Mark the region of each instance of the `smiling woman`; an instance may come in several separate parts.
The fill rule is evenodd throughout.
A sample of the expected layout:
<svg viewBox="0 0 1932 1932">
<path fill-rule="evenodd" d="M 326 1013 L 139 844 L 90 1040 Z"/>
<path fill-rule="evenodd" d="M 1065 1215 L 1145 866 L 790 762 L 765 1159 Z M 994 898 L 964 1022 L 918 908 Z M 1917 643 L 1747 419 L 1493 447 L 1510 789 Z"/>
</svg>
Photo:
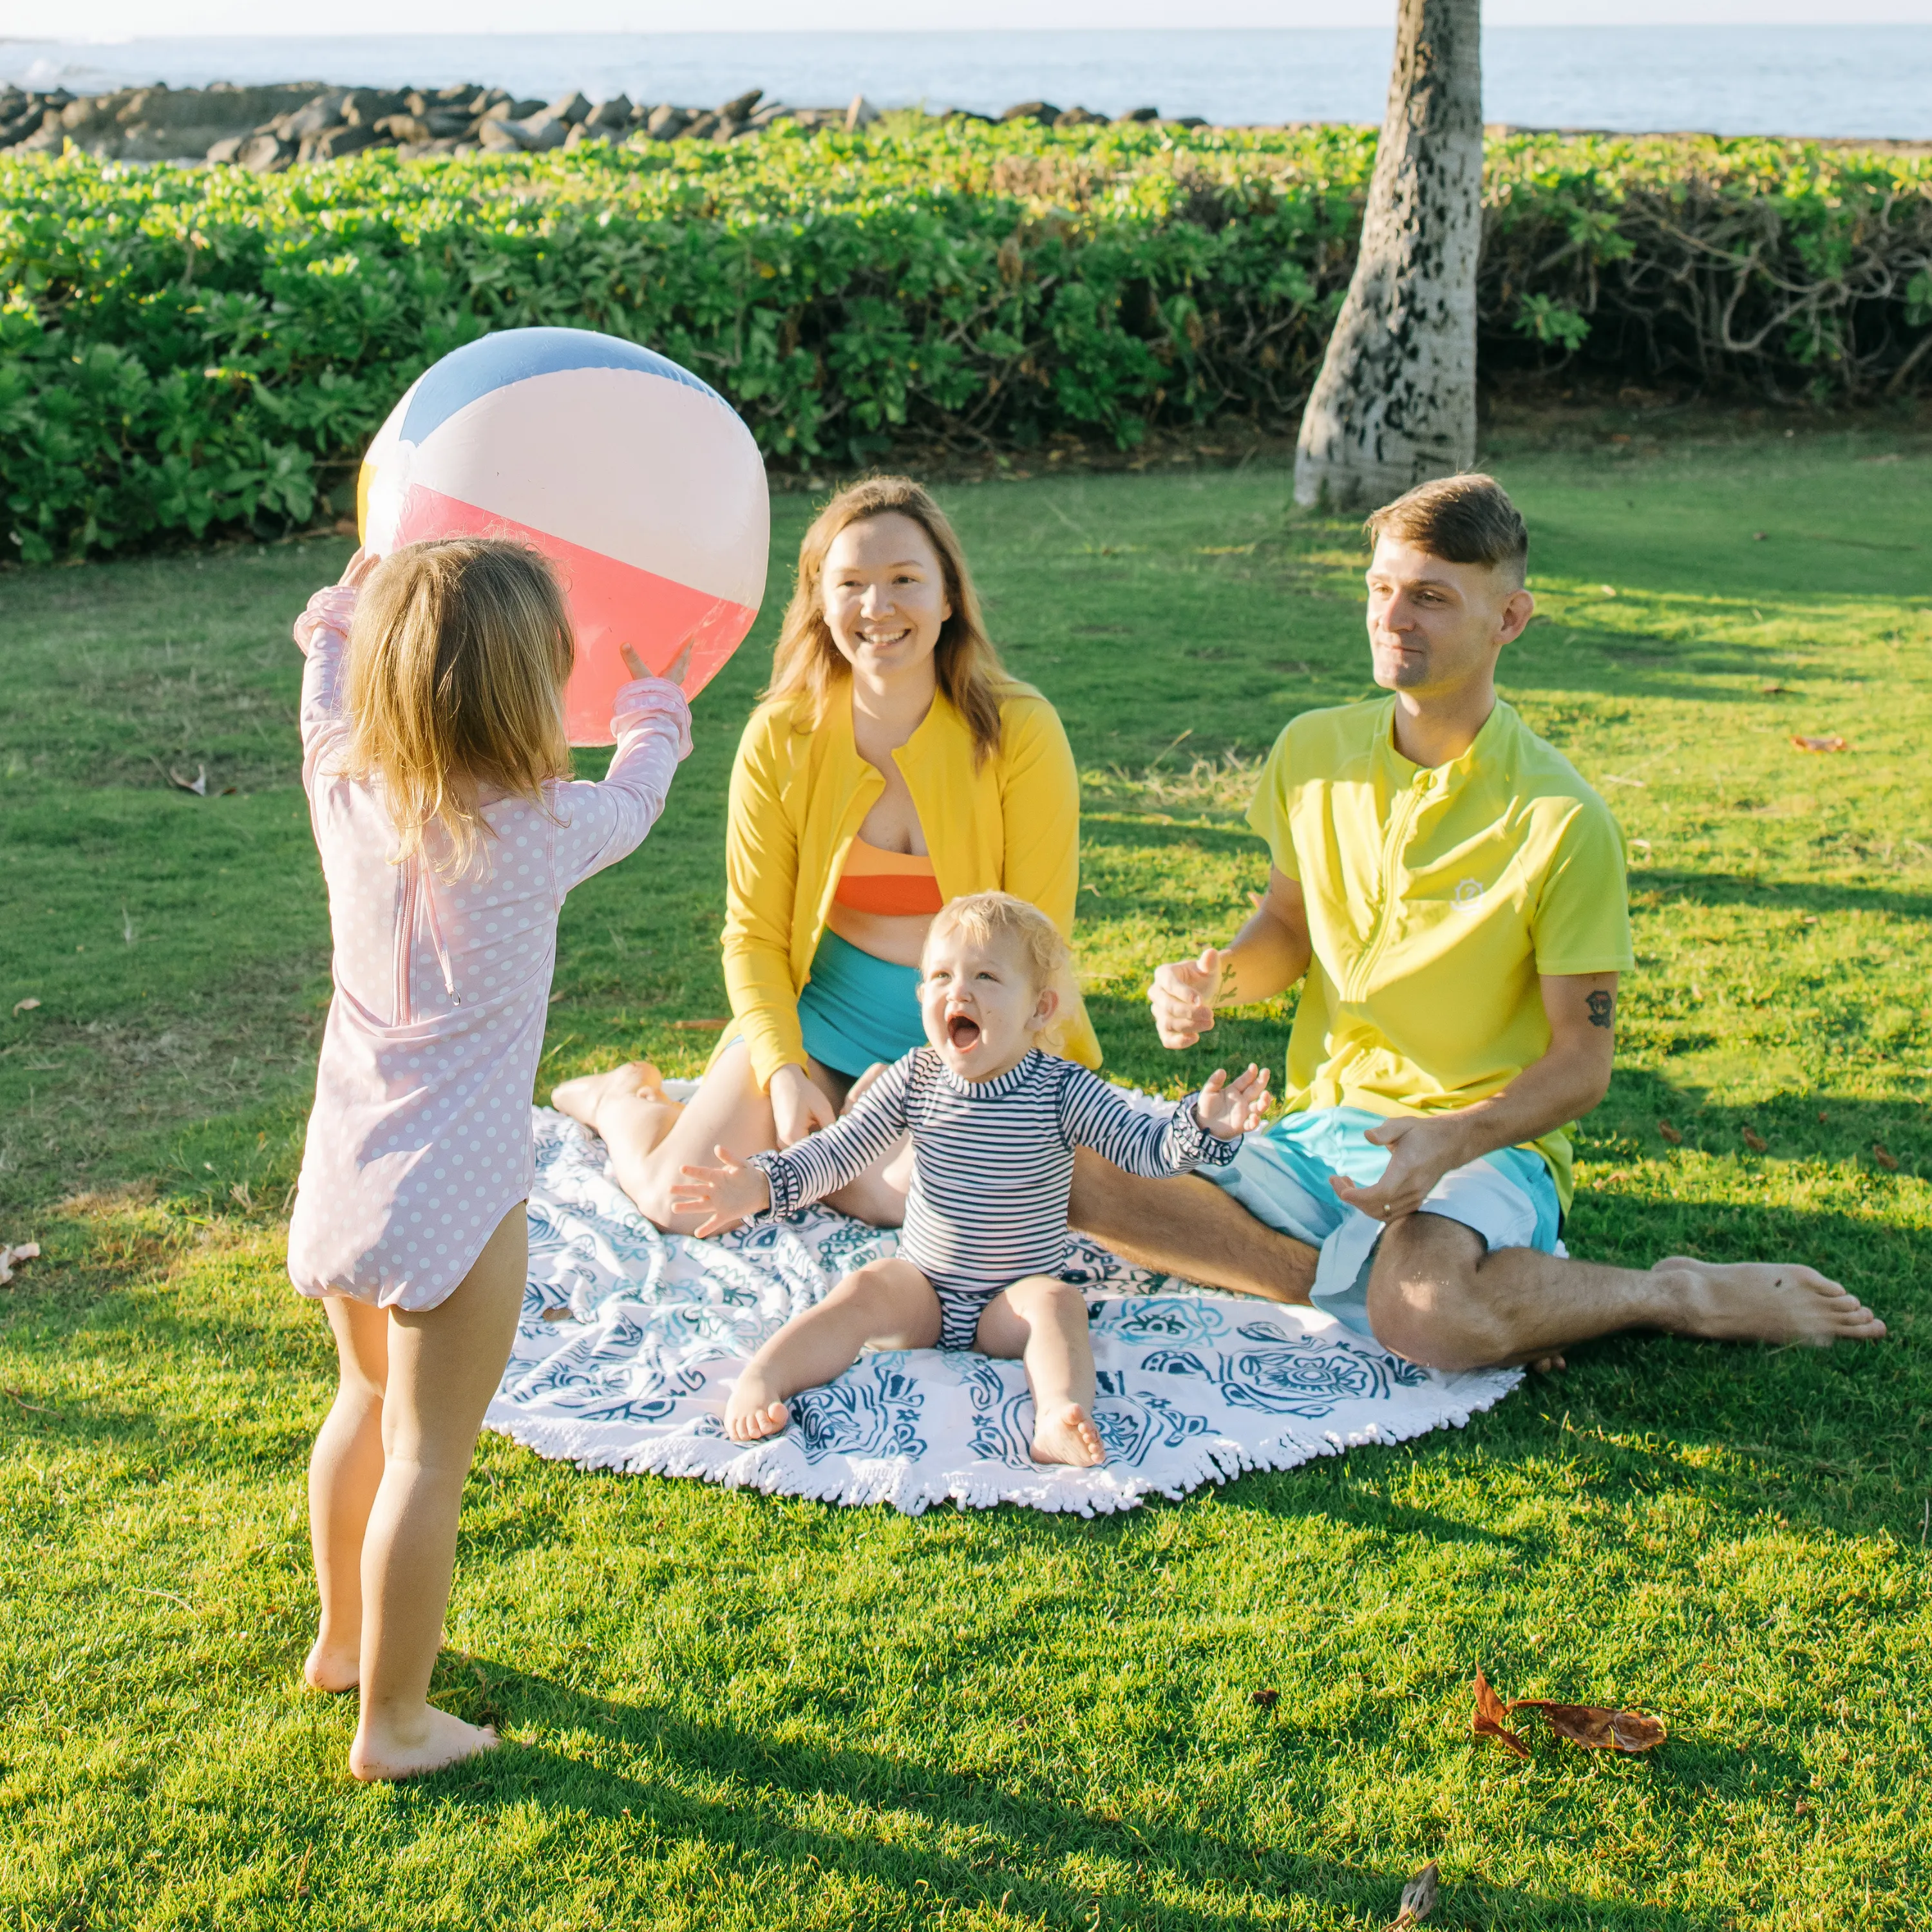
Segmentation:
<svg viewBox="0 0 1932 1932">
<path fill-rule="evenodd" d="M 1078 880 L 1078 790 L 1076 766 L 1058 716 L 1038 692 L 1006 676 L 984 631 L 970 575 L 956 532 L 929 495 L 908 478 L 871 478 L 836 496 L 807 531 L 766 698 L 746 725 L 731 778 L 724 967 L 734 1016 L 697 1095 L 682 1106 L 670 1099 L 648 1061 L 562 1083 L 554 1104 L 605 1138 L 620 1181 L 646 1214 L 669 1232 L 691 1232 L 704 1217 L 672 1200 L 688 1164 L 792 1146 L 834 1121 L 861 1075 L 920 1043 L 919 962 L 932 916 L 959 896 L 1001 890 L 1036 905 L 1070 938 Z M 847 1213 L 888 1226 L 902 1220 L 909 1174 L 904 1150 L 896 1147 L 828 1198 Z M 1076 994 L 1061 1028 L 1068 1056 L 1097 1066 L 1099 1047 Z"/>
</svg>

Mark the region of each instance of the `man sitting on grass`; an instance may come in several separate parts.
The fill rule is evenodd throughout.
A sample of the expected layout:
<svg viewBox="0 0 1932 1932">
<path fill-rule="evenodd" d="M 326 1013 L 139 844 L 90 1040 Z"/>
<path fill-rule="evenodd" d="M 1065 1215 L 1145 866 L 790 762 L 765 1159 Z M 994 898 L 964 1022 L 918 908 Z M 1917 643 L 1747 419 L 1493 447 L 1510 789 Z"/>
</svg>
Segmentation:
<svg viewBox="0 0 1932 1932">
<path fill-rule="evenodd" d="M 1367 620 L 1376 682 L 1392 696 L 1297 717 L 1276 742 L 1248 817 L 1273 856 L 1267 895 L 1231 946 L 1160 968 L 1149 994 L 1162 1043 L 1184 1049 L 1213 1027 L 1216 1006 L 1264 1000 L 1305 979 L 1289 1041 L 1286 1114 L 1213 1177 L 1138 1180 L 1081 1154 L 1070 1218 L 1132 1262 L 1204 1282 L 1320 1307 L 1402 1356 L 1448 1372 L 1522 1362 L 1559 1366 L 1565 1346 L 1638 1326 L 1714 1338 L 1816 1344 L 1882 1336 L 1885 1324 L 1839 1286 L 1800 1264 L 1714 1264 L 1673 1256 L 1642 1272 L 1568 1259 L 1558 1235 L 1572 1192 L 1569 1124 L 1602 1100 L 1610 1079 L 1618 975 L 1632 968 L 1622 836 L 1608 808 L 1560 754 L 1534 736 L 1494 689 L 1496 659 L 1530 621 L 1526 526 L 1493 478 L 1470 474 L 1420 486 L 1371 518 Z"/>
</svg>

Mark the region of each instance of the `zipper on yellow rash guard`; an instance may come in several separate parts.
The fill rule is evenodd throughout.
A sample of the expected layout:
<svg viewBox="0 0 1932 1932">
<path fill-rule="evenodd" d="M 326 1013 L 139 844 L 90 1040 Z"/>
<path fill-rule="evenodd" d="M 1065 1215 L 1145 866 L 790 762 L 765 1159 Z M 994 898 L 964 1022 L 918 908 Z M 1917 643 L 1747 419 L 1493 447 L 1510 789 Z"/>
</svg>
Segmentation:
<svg viewBox="0 0 1932 1932">
<path fill-rule="evenodd" d="M 406 1026 L 413 1021 L 410 975 L 413 929 L 416 921 L 418 884 L 418 861 L 413 855 L 402 862 L 398 887 L 394 948 L 394 1025 Z"/>
<path fill-rule="evenodd" d="M 1352 1004 L 1364 1000 L 1370 977 L 1387 944 L 1394 924 L 1397 864 L 1414 818 L 1427 792 L 1427 776 L 1419 774 L 1393 818 L 1382 852 L 1378 885 L 1379 902 L 1370 934 L 1343 997 Z"/>
</svg>

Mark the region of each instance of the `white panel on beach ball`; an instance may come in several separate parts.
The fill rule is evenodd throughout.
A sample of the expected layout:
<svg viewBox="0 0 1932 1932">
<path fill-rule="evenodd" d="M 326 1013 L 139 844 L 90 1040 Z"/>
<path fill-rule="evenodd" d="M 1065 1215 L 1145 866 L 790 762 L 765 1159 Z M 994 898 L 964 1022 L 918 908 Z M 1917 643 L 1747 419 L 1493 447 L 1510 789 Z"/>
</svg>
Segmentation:
<svg viewBox="0 0 1932 1932">
<path fill-rule="evenodd" d="M 764 596 L 769 547 L 769 500 L 764 464 L 749 430 L 722 397 L 672 361 L 628 342 L 587 330 L 538 327 L 500 332 L 453 352 L 432 366 L 410 388 L 369 446 L 358 481 L 358 520 L 364 544 L 381 555 L 424 538 L 499 536 L 527 541 L 556 565 L 573 612 L 578 656 L 566 700 L 571 742 L 607 744 L 614 692 L 628 680 L 620 647 L 628 642 L 653 671 L 666 668 L 686 636 L 698 637 L 687 690 L 692 695 L 721 668 L 750 628 Z"/>
</svg>

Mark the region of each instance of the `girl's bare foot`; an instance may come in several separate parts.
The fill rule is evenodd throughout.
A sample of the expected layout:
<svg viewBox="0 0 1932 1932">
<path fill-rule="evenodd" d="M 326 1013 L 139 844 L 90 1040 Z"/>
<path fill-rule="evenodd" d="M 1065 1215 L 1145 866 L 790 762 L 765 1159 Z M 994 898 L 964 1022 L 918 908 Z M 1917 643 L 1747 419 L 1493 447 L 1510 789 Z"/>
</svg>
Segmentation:
<svg viewBox="0 0 1932 1932">
<path fill-rule="evenodd" d="M 326 1635 L 318 1636 L 304 1662 L 304 1678 L 311 1688 L 333 1694 L 356 1688 L 359 1679 L 359 1657 L 356 1648 L 346 1648 Z"/>
<path fill-rule="evenodd" d="M 1099 1432 L 1083 1406 L 1074 1401 L 1037 1411 L 1030 1454 L 1036 1462 L 1094 1467 L 1104 1462 L 1106 1454 Z"/>
<path fill-rule="evenodd" d="M 725 1432 L 735 1441 L 748 1443 L 781 1432 L 790 1420 L 788 1404 L 767 1377 L 757 1368 L 748 1366 L 740 1376 L 728 1400 L 724 1418 Z"/>
<path fill-rule="evenodd" d="M 649 1060 L 636 1060 L 602 1073 L 578 1076 L 558 1084 L 551 1094 L 552 1106 L 595 1132 L 598 1131 L 597 1114 L 599 1105 L 609 1096 L 640 1096 L 666 1105 L 670 1103 L 658 1069 Z"/>
<path fill-rule="evenodd" d="M 1672 1282 L 1678 1291 L 1683 1332 L 1706 1338 L 1828 1347 L 1839 1340 L 1876 1340 L 1886 1334 L 1886 1324 L 1844 1288 L 1809 1268 L 1793 1264 L 1718 1264 L 1675 1256 L 1655 1263 L 1652 1272 Z"/>
<path fill-rule="evenodd" d="M 366 1721 L 359 1727 L 349 1754 L 351 1774 L 363 1781 L 394 1781 L 420 1775 L 498 1748 L 501 1742 L 494 1726 L 475 1726 L 432 1706 L 424 1706 L 419 1723 L 397 1732 L 379 1732 Z"/>
</svg>

